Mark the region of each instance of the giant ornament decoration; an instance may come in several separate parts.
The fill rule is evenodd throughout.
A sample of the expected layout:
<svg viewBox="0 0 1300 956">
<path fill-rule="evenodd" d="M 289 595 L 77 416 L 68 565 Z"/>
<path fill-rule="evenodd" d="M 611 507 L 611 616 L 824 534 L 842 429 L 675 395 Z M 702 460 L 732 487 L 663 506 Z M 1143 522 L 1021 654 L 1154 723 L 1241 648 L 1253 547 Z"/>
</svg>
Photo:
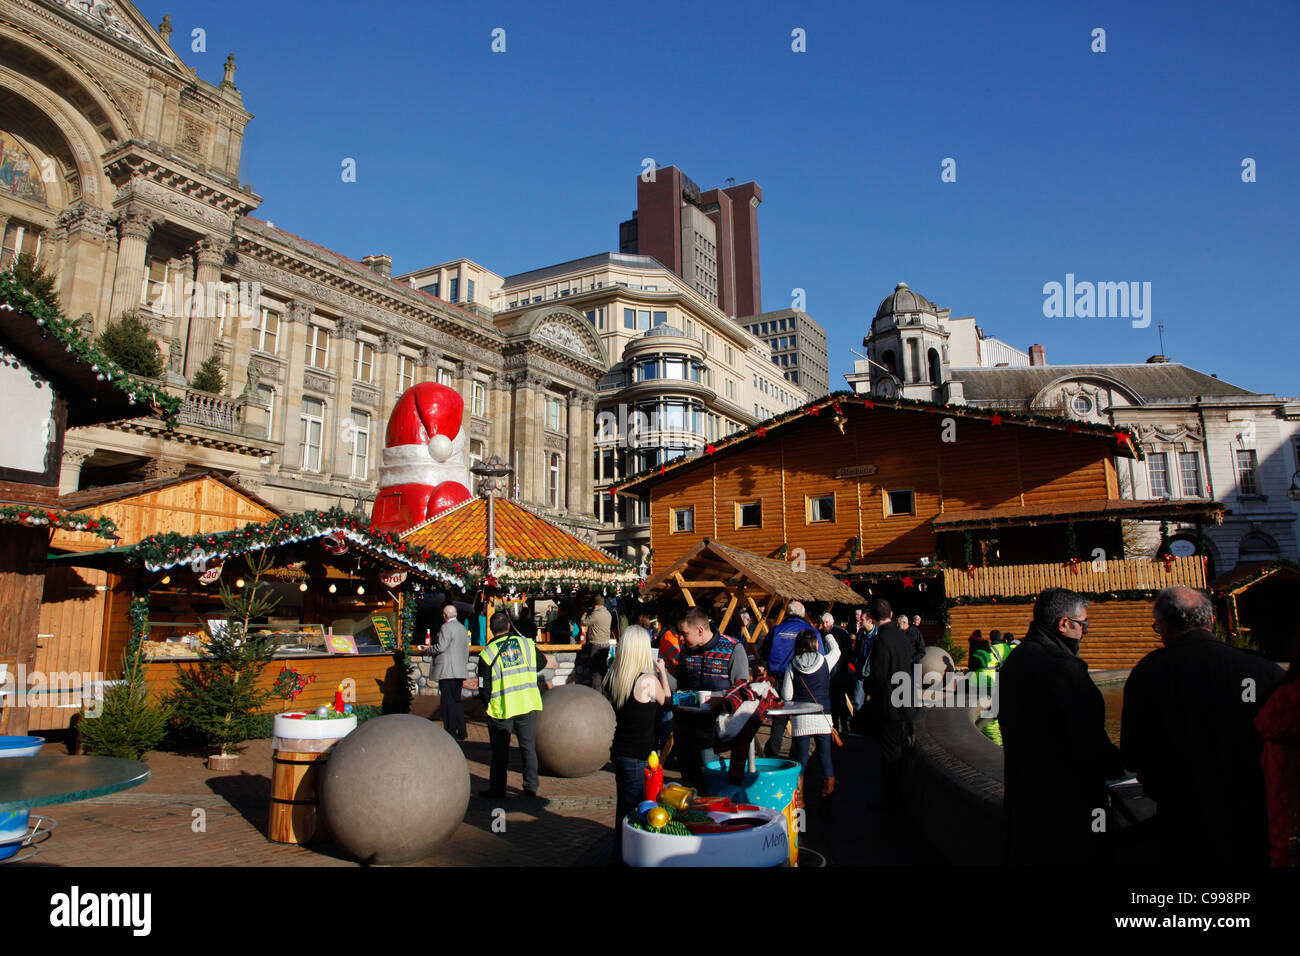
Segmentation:
<svg viewBox="0 0 1300 956">
<path fill-rule="evenodd" d="M 540 763 L 551 774 L 561 777 L 580 777 L 599 771 L 608 760 L 615 729 L 615 714 L 612 706 L 606 697 L 592 688 L 577 684 L 565 684 L 547 691 L 542 698 L 543 707 L 536 720 L 536 750 Z"/>
<path fill-rule="evenodd" d="M 333 840 L 353 857 L 367 864 L 394 865 L 425 859 L 454 832 L 465 816 L 470 794 L 470 772 L 460 745 L 441 727 L 413 714 L 395 714 L 369 719 L 332 748 L 322 779 L 321 802 Z"/>
<path fill-rule="evenodd" d="M 388 423 L 380 477 L 380 490 L 373 505 L 372 524 L 378 529 L 394 533 L 404 532 L 427 519 L 469 499 L 469 472 L 466 464 L 465 435 L 462 425 L 464 406 L 461 396 L 448 386 L 428 382 L 412 386 L 398 399 Z"/>
</svg>

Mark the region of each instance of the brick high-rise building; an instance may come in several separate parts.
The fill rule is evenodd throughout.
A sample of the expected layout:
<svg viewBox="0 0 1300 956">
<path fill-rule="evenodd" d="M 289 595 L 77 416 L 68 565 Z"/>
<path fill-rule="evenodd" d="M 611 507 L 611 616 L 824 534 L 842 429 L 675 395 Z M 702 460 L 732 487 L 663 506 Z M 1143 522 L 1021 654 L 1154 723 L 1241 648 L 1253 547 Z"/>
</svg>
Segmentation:
<svg viewBox="0 0 1300 956">
<path fill-rule="evenodd" d="M 666 166 L 637 177 L 638 206 L 631 219 L 620 224 L 619 252 L 651 256 L 682 278 L 703 297 L 731 317 L 754 315 L 762 312 L 761 301 L 757 209 L 762 201 L 762 190 L 755 181 L 704 192 L 676 166 Z"/>
</svg>

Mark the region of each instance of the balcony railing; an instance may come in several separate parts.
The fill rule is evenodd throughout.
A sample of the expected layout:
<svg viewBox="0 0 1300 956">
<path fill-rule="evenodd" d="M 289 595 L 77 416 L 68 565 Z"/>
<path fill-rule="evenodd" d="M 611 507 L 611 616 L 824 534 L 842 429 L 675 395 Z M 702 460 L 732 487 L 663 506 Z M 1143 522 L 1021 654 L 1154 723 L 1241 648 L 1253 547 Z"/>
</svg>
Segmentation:
<svg viewBox="0 0 1300 956">
<path fill-rule="evenodd" d="M 1049 587 L 1060 587 L 1079 592 L 1098 593 L 1121 591 L 1152 591 L 1179 585 L 1203 589 L 1206 585 L 1204 557 L 1186 556 L 1163 560 L 1137 559 L 1105 559 L 1104 563 L 1083 559 L 1076 565 L 1068 566 L 1063 563 L 1028 564 L 973 568 L 969 570 L 949 568 L 944 570 L 945 597 L 972 597 L 970 598 L 1034 595 Z"/>
<path fill-rule="evenodd" d="M 241 429 L 243 402 L 236 399 L 227 398 L 200 391 L 187 390 L 180 411 L 178 421 L 182 424 L 212 429 L 232 433 L 239 433 Z"/>
</svg>

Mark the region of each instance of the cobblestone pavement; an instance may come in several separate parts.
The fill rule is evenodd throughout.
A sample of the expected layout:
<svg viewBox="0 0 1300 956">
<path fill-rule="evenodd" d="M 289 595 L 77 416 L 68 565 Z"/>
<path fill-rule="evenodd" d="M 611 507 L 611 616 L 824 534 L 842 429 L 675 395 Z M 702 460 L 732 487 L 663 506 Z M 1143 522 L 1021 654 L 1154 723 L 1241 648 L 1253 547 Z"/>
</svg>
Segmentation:
<svg viewBox="0 0 1300 956">
<path fill-rule="evenodd" d="M 56 830 L 28 866 L 92 867 L 97 866 L 357 866 L 330 842 L 303 846 L 274 844 L 265 837 L 270 797 L 271 741 L 249 742 L 236 772 L 207 771 L 201 756 L 162 752 L 145 755 L 153 774 L 147 783 L 128 791 L 39 811 L 57 820 Z M 519 755 L 513 749 L 507 788 L 512 795 L 503 801 L 472 796 L 464 820 L 452 836 L 432 855 L 414 866 L 604 866 L 610 855 L 615 797 L 614 775 L 606 769 L 576 780 L 543 776 L 538 798 L 523 797 Z M 852 736 L 837 754 L 838 790 L 829 808 L 818 797 L 820 782 L 811 780 L 805 845 L 825 855 L 833 865 L 921 863 L 920 850 L 906 842 L 906 826 L 865 809 L 876 788 L 873 744 Z M 472 777 L 471 793 L 486 789 L 490 754 L 485 723 L 471 718 L 465 750 Z M 492 832 L 493 810 L 505 809 L 505 832 Z M 45 753 L 61 753 L 62 747 L 51 741 Z M 417 709 L 430 709 L 427 701 L 417 701 Z"/>
</svg>

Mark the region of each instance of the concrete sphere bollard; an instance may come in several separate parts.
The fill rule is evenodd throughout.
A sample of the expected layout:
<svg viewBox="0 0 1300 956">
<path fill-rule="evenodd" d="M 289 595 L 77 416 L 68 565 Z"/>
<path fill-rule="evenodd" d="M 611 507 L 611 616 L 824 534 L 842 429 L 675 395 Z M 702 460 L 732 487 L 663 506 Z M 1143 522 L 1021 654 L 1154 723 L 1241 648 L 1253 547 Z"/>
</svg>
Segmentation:
<svg viewBox="0 0 1300 956">
<path fill-rule="evenodd" d="M 465 815 L 470 795 L 470 772 L 461 748 L 444 729 L 423 718 L 407 714 L 371 718 L 334 746 L 329 755 L 322 779 L 321 800 L 329 831 L 339 846 L 363 863 L 385 865 L 406 863 L 423 859 L 452 834 Z"/>
<path fill-rule="evenodd" d="M 547 691 L 543 696 L 543 709 L 538 715 L 536 725 L 536 749 L 540 763 L 552 775 L 562 777 L 581 777 L 601 769 L 608 760 L 615 729 L 615 715 L 612 705 L 601 693 L 589 687 L 575 684 L 565 684 Z"/>
<path fill-rule="evenodd" d="M 956 680 L 956 668 L 953 659 L 942 647 L 930 646 L 926 650 L 920 664 L 922 680 L 918 690 L 922 701 L 929 703 L 941 699 L 943 693 L 952 689 Z"/>
</svg>

